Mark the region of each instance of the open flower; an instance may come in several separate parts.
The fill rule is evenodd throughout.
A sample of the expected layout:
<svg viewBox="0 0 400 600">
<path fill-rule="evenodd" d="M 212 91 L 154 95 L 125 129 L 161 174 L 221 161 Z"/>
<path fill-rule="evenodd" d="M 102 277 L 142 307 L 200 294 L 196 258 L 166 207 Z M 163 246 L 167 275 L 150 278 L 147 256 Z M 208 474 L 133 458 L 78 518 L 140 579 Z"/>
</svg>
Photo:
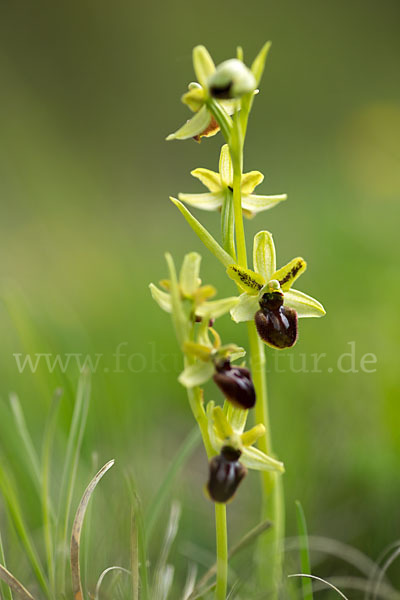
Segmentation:
<svg viewBox="0 0 400 600">
<path fill-rule="evenodd" d="M 216 293 L 216 289 L 210 285 L 203 285 L 199 276 L 201 260 L 201 256 L 197 252 L 193 252 L 186 254 L 179 275 L 178 286 L 180 300 L 187 300 L 191 302 L 193 307 L 193 316 L 200 318 L 205 318 L 209 320 L 217 318 L 229 312 L 238 301 L 238 297 L 233 297 L 216 300 L 210 300 Z M 153 298 L 165 312 L 172 313 L 173 309 L 173 304 L 172 295 L 170 291 L 171 284 L 169 280 L 162 280 L 160 284 L 166 291 L 159 289 L 152 282 L 149 286 Z"/>
<path fill-rule="evenodd" d="M 244 292 L 240 297 L 238 303 L 231 309 L 231 316 L 235 322 L 249 321 L 255 319 L 258 332 L 263 341 L 274 348 L 283 348 L 292 346 L 297 340 L 297 318 L 308 317 L 322 317 L 325 313 L 323 306 L 315 299 L 291 287 L 296 280 L 306 269 L 306 263 L 302 257 L 295 258 L 282 268 L 276 270 L 275 248 L 272 236 L 268 231 L 262 231 L 255 235 L 253 249 L 253 259 L 254 271 L 235 265 L 228 266 L 227 273 L 238 285 Z"/>
<path fill-rule="evenodd" d="M 204 168 L 198 168 L 192 171 L 191 175 L 197 178 L 209 189 L 209 193 L 191 194 L 179 194 L 179 199 L 189 205 L 203 210 L 212 211 L 221 209 L 227 195 L 231 195 L 233 190 L 233 168 L 228 146 L 226 143 L 221 149 L 218 173 Z M 263 181 L 264 177 L 262 173 L 258 171 L 251 171 L 242 175 L 241 186 L 242 207 L 245 215 L 249 218 L 262 211 L 268 210 L 287 198 L 285 194 L 269 196 L 253 194 L 254 189 Z"/>
<path fill-rule="evenodd" d="M 202 137 L 209 137 L 214 135 L 219 132 L 220 127 L 207 106 L 207 100 L 209 96 L 208 89 L 208 79 L 215 74 L 216 68 L 213 60 L 205 47 L 200 45 L 193 48 L 193 66 L 198 81 L 190 83 L 188 87 L 188 91 L 182 97 L 182 102 L 185 104 L 196 114 L 175 132 L 166 137 L 167 141 L 175 139 L 182 140 L 193 138 L 200 142 Z M 224 111 L 230 116 L 235 110 L 235 104 L 230 100 L 221 100 L 219 104 Z"/>
</svg>

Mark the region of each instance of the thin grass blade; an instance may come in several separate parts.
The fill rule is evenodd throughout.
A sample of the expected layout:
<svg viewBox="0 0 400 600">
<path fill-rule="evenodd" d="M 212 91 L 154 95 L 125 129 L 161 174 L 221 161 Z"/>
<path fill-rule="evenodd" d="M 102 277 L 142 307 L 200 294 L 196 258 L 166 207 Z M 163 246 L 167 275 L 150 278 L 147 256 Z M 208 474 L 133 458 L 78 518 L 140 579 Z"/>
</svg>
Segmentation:
<svg viewBox="0 0 400 600">
<path fill-rule="evenodd" d="M 0 565 L 0 579 L 6 583 L 16 594 L 21 600 L 34 600 L 33 596 L 26 589 L 6 568 Z"/>
<path fill-rule="evenodd" d="M 306 574 L 301 573 L 299 574 L 294 574 L 288 575 L 288 578 L 300 577 L 303 578 L 309 578 L 323 583 L 327 586 L 334 590 L 338 594 L 345 600 L 349 600 L 348 599 L 342 591 L 331 583 L 317 576 Z"/>
<path fill-rule="evenodd" d="M 94 600 L 99 600 L 99 595 L 101 586 L 104 580 L 104 579 L 108 573 L 114 573 L 116 572 L 121 573 L 121 572 L 126 574 L 131 575 L 130 571 L 122 567 L 118 566 L 111 566 L 103 571 L 100 576 L 97 582 L 95 590 Z"/>
<path fill-rule="evenodd" d="M 138 536 L 138 530 L 135 515 L 133 510 L 131 510 L 131 553 L 130 557 L 131 563 L 131 570 L 132 592 L 132 600 L 139 600 L 139 559 Z"/>
<path fill-rule="evenodd" d="M 72 589 L 75 600 L 83 600 L 83 595 L 80 573 L 80 541 L 82 528 L 87 507 L 91 497 L 98 483 L 109 469 L 113 466 L 115 461 L 112 460 L 105 464 L 90 482 L 83 495 L 77 510 L 73 524 L 70 549 L 71 572 L 72 580 Z"/>
<path fill-rule="evenodd" d="M 4 600 L 13 600 L 12 592 L 10 587 L 3 582 L 1 579 L 0 584 L 0 597 Z M 1 532 L 0 534 L 0 564 L 5 568 L 7 567 L 5 559 L 5 555 L 3 546 Z"/>
<path fill-rule="evenodd" d="M 302 573 L 311 573 L 311 569 L 309 552 L 308 535 L 307 526 L 304 511 L 299 500 L 295 502 L 296 510 L 297 525 L 300 547 L 301 569 Z M 302 588 L 303 600 L 313 600 L 312 582 L 309 578 L 303 577 L 302 580 Z"/>
<path fill-rule="evenodd" d="M 30 434 L 26 424 L 25 417 L 17 394 L 11 393 L 9 397 L 10 405 L 15 422 L 17 431 L 22 443 L 22 445 L 25 449 L 26 457 L 29 469 L 36 487 L 40 496 L 41 492 L 41 475 L 40 462 Z"/>
<path fill-rule="evenodd" d="M 126 478 L 129 493 L 131 497 L 133 515 L 135 515 L 135 521 L 137 529 L 137 533 L 139 562 L 140 584 L 140 596 L 141 600 L 149 600 L 149 587 L 147 567 L 147 544 L 146 531 L 144 523 L 140 500 L 136 491 L 136 487 L 132 476 L 127 473 Z"/>
</svg>

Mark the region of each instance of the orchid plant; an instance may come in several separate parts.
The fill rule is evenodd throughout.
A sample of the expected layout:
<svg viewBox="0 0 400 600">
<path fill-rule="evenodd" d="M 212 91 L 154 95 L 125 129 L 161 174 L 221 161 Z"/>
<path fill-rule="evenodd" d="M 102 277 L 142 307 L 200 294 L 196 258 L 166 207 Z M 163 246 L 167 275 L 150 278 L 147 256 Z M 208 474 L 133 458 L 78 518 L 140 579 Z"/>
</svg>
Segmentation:
<svg viewBox="0 0 400 600">
<path fill-rule="evenodd" d="M 225 600 L 227 596 L 228 574 L 228 553 L 226 503 L 231 501 L 249 468 L 260 471 L 262 494 L 262 518 L 271 520 L 273 527 L 260 538 L 256 557 L 260 580 L 264 588 L 273 598 L 277 598 L 282 566 L 280 544 L 284 535 L 282 482 L 283 464 L 273 454 L 268 413 L 265 359 L 265 345 L 277 350 L 294 346 L 298 336 L 298 318 L 324 316 L 324 308 L 317 300 L 291 287 L 306 268 L 305 259 L 298 257 L 277 270 L 275 247 L 271 233 L 267 231 L 256 233 L 253 244 L 253 270 L 248 268 L 247 252 L 243 216 L 250 218 L 277 205 L 286 198 L 286 194 L 270 195 L 254 194 L 255 187 L 263 182 L 263 174 L 258 171 L 243 172 L 243 153 L 249 115 L 261 80 L 270 45 L 269 41 L 263 47 L 249 68 L 243 63 L 243 50 L 239 48 L 236 56 L 216 66 L 204 45 L 193 49 L 193 63 L 197 81 L 191 83 L 182 100 L 195 115 L 166 140 L 201 140 L 221 132 L 225 142 L 221 149 L 218 172 L 203 168 L 196 168 L 190 173 L 208 188 L 209 192 L 198 194 L 183 193 L 171 200 L 206 247 L 222 264 L 228 276 L 236 285 L 237 293 L 227 298 L 214 299 L 218 291 L 211 285 L 202 283 L 200 277 L 201 256 L 193 252 L 186 255 L 178 276 L 172 255 L 166 254 L 169 277 L 157 286 L 150 284 L 151 295 L 162 309 L 171 315 L 185 365 L 178 381 L 187 389 L 190 407 L 199 426 L 209 463 L 209 477 L 205 488 L 209 497 L 215 504 L 217 571 L 215 600 Z M 215 327 L 215 320 L 229 313 L 234 323 L 247 322 L 250 349 L 249 366 L 234 364 L 245 357 L 246 351 L 234 343 L 223 343 Z M 219 212 L 221 221 L 221 240 L 217 241 L 188 209 L 186 205 L 196 209 Z M 212 379 L 225 398 L 223 406 L 205 400 L 203 386 Z M 256 425 L 245 432 L 248 415 L 253 409 Z"/>
</svg>

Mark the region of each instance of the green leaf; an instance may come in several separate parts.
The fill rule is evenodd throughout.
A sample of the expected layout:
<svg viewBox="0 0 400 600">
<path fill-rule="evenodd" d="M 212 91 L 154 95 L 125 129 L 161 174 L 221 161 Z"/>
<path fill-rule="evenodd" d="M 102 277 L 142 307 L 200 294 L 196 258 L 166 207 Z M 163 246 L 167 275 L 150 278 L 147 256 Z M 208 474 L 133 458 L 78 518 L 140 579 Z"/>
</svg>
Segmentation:
<svg viewBox="0 0 400 600">
<path fill-rule="evenodd" d="M 301 571 L 304 574 L 311 574 L 311 570 L 309 553 L 308 536 L 306 521 L 301 502 L 297 501 L 295 502 L 296 510 L 297 524 L 300 547 Z M 302 584 L 303 600 L 313 600 L 313 596 L 312 581 L 306 577 L 302 577 Z"/>
<path fill-rule="evenodd" d="M 251 270 L 240 266 L 231 264 L 227 268 L 227 273 L 230 278 L 244 291 L 248 294 L 256 296 L 260 291 L 266 282 L 262 275 Z"/>
<path fill-rule="evenodd" d="M 266 282 L 270 280 L 273 274 L 276 270 L 276 265 L 275 248 L 272 235 L 269 231 L 260 231 L 255 235 L 253 243 L 253 266 L 255 271 L 263 276 Z"/>
<path fill-rule="evenodd" d="M 193 50 L 193 65 L 197 80 L 203 87 L 203 88 L 207 89 L 207 81 L 210 76 L 215 72 L 215 65 L 207 49 L 202 45 L 197 45 Z"/>
<path fill-rule="evenodd" d="M 192 388 L 203 384 L 207 382 L 212 376 L 214 372 L 214 368 L 211 362 L 197 362 L 197 363 L 187 366 L 184 370 L 179 376 L 178 380 L 184 387 L 188 388 Z"/>
<path fill-rule="evenodd" d="M 284 293 L 284 304 L 296 310 L 297 314 L 299 318 L 316 317 L 320 317 L 326 314 L 324 307 L 315 299 L 298 290 L 292 289 Z"/>
<path fill-rule="evenodd" d="M 172 304 L 171 295 L 168 293 L 163 291 L 158 288 L 152 283 L 150 282 L 149 287 L 152 297 L 157 303 L 161 309 L 168 313 L 172 313 Z"/>
<path fill-rule="evenodd" d="M 259 53 L 254 60 L 252 64 L 251 69 L 256 80 L 257 87 L 261 80 L 264 70 L 267 57 L 271 46 L 271 42 L 269 41 L 264 44 L 264 45 Z"/>
<path fill-rule="evenodd" d="M 221 208 L 224 199 L 224 195 L 220 193 L 210 193 L 188 194 L 180 193 L 178 196 L 179 200 L 189 205 L 202 210 L 211 211 L 215 211 Z"/>
<path fill-rule="evenodd" d="M 211 115 L 208 110 L 206 106 L 203 106 L 197 113 L 180 128 L 175 132 L 167 136 L 166 140 L 169 141 L 176 139 L 181 140 L 192 138 L 202 133 L 209 125 L 211 121 Z"/>
<path fill-rule="evenodd" d="M 228 266 L 232 261 L 230 255 L 222 248 L 205 228 L 204 226 L 199 223 L 180 201 L 172 197 L 170 199 L 181 212 L 191 227 L 206 247 L 224 266 Z"/>
<path fill-rule="evenodd" d="M 184 296 L 191 298 L 199 286 L 200 280 L 199 276 L 201 260 L 201 255 L 195 252 L 192 252 L 185 255 L 181 269 L 179 279 L 180 288 Z"/>
</svg>

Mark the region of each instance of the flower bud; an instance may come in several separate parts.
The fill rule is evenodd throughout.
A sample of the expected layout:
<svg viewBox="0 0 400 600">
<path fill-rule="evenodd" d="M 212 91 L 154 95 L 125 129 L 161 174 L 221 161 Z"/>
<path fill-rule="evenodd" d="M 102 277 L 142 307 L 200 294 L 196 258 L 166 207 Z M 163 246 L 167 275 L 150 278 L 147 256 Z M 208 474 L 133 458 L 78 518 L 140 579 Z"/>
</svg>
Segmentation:
<svg viewBox="0 0 400 600">
<path fill-rule="evenodd" d="M 260 309 L 255 316 L 255 322 L 258 333 L 262 340 L 269 345 L 275 348 L 280 349 L 293 346 L 297 339 L 298 328 L 297 325 L 297 314 L 295 310 L 283 305 L 283 294 L 280 292 L 268 292 L 262 295 L 260 302 Z"/>
<path fill-rule="evenodd" d="M 247 368 L 243 367 L 232 366 L 228 358 L 216 364 L 216 372 L 213 377 L 214 381 L 218 386 L 228 401 L 240 408 L 245 409 L 249 409 L 254 407 L 256 400 L 256 396 L 254 386 L 250 372 Z"/>
<path fill-rule="evenodd" d="M 208 87 L 210 95 L 218 99 L 230 99 L 239 98 L 245 94 L 253 92 L 256 88 L 256 81 L 252 72 L 245 66 L 243 62 L 237 59 L 230 59 L 223 62 L 218 66 L 213 74 L 208 78 Z"/>
<path fill-rule="evenodd" d="M 241 454 L 240 451 L 228 446 L 224 446 L 221 451 L 221 454 L 212 458 L 209 464 L 209 479 L 207 485 L 207 489 L 212 500 L 221 503 L 226 503 L 233 497 L 240 483 L 247 473 L 247 470 L 238 460 Z"/>
</svg>

